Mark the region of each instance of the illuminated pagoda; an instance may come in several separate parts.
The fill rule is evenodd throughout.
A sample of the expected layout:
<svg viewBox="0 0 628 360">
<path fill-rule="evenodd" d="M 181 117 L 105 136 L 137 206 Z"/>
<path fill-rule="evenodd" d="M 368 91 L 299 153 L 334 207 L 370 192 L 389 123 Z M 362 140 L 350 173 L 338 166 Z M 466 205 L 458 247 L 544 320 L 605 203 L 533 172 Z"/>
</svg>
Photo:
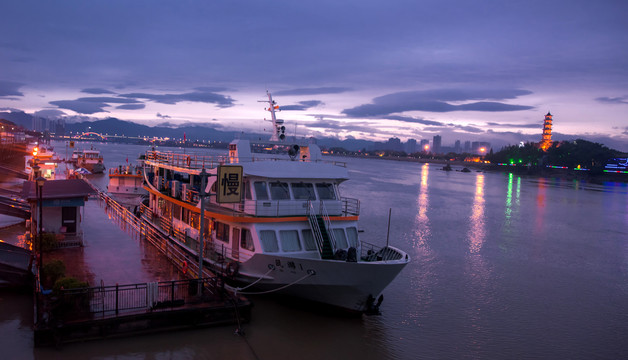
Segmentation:
<svg viewBox="0 0 628 360">
<path fill-rule="evenodd" d="M 552 124 L 552 114 L 548 111 L 549 112 L 545 115 L 543 129 L 542 141 L 539 145 L 542 150 L 545 151 L 551 146 L 552 142 L 551 138 Z"/>
</svg>

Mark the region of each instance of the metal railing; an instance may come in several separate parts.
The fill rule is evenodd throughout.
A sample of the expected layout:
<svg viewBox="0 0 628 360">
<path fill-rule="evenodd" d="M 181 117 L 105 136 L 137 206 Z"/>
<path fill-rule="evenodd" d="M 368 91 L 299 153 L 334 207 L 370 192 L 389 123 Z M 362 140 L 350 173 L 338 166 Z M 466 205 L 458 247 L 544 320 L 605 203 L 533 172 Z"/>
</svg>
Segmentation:
<svg viewBox="0 0 628 360">
<path fill-rule="evenodd" d="M 379 261 L 384 261 L 397 260 L 402 259 L 403 255 L 402 253 L 393 248 L 385 246 L 380 246 L 372 244 L 367 242 L 361 241 L 361 255 L 360 257 L 362 261 L 370 262 Z"/>
<path fill-rule="evenodd" d="M 146 151 L 146 160 L 153 161 L 157 163 L 181 168 L 194 169 L 211 169 L 216 167 L 221 164 L 224 164 L 229 159 L 225 156 L 209 156 L 193 154 L 183 154 L 170 152 L 150 151 Z"/>
<path fill-rule="evenodd" d="M 337 244 L 333 230 L 331 226 L 331 222 L 324 203 L 322 200 L 320 203 L 320 214 L 324 222 L 327 233 L 328 233 L 333 253 L 334 251 L 334 254 L 337 248 Z"/>
<path fill-rule="evenodd" d="M 92 287 L 60 290 L 56 300 L 53 306 L 59 315 L 72 315 L 77 317 L 86 316 L 98 316 L 107 317 L 119 315 L 125 313 L 151 312 L 157 310 L 182 306 L 187 303 L 199 301 L 198 287 L 198 279 L 180 280 L 161 282 Z M 201 279 L 204 289 L 216 289 L 220 288 L 217 277 Z M 202 291 L 203 294 L 212 296 L 218 299 L 222 299 L 222 293 L 213 293 Z"/>
<path fill-rule="evenodd" d="M 320 254 L 323 255 L 323 240 L 321 230 L 319 225 L 317 219 L 312 202 L 308 200 L 308 212 L 307 216 L 308 216 L 311 229 Z"/>
</svg>

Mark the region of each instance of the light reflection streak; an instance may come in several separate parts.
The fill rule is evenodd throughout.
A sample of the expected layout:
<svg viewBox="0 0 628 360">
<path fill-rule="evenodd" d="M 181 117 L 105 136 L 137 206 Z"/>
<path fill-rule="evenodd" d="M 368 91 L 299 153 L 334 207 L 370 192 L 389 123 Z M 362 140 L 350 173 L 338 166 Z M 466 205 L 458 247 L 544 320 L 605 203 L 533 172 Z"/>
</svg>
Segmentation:
<svg viewBox="0 0 628 360">
<path fill-rule="evenodd" d="M 484 191 L 484 174 L 478 174 L 476 178 L 476 186 L 474 200 L 472 208 L 472 212 L 470 220 L 471 228 L 469 232 L 470 247 L 469 249 L 470 253 L 478 253 L 481 249 L 485 239 L 485 231 L 484 210 L 485 206 Z"/>
<path fill-rule="evenodd" d="M 419 193 L 417 204 L 418 210 L 416 220 L 416 241 L 415 246 L 425 246 L 431 233 L 430 230 L 429 219 L 427 215 L 427 211 L 429 204 L 428 188 L 429 166 L 426 162 L 421 168 L 421 177 Z"/>
</svg>

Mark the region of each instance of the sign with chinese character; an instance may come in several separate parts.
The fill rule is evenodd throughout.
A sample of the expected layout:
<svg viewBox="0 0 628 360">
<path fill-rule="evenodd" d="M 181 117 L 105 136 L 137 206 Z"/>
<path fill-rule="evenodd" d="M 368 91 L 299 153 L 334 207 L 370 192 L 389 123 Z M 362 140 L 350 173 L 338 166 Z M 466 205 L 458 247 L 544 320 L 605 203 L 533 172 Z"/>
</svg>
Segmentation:
<svg viewBox="0 0 628 360">
<path fill-rule="evenodd" d="M 69 143 L 69 147 L 72 148 L 74 148 L 74 141 L 70 141 Z"/>
<path fill-rule="evenodd" d="M 217 177 L 217 203 L 237 203 L 241 201 L 242 197 L 242 181 L 243 171 L 242 166 L 226 165 L 218 166 Z"/>
</svg>

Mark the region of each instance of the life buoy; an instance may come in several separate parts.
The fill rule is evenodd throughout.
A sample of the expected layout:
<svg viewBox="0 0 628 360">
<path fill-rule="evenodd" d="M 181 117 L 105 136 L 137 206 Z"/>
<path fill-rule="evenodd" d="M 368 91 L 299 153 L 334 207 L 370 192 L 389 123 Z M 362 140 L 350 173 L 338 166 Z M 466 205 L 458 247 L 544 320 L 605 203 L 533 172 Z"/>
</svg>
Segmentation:
<svg viewBox="0 0 628 360">
<path fill-rule="evenodd" d="M 188 266 L 187 261 L 183 261 L 183 266 L 182 268 L 183 274 L 186 274 L 188 269 Z"/>
<path fill-rule="evenodd" d="M 187 156 L 187 161 L 186 159 L 187 163 L 187 167 L 190 167 L 191 163 L 191 157 L 189 156 Z"/>
<path fill-rule="evenodd" d="M 237 262 L 233 261 L 232 261 L 228 263 L 225 270 L 227 276 L 232 277 L 233 277 L 237 274 L 239 265 L 238 264 Z"/>
</svg>

